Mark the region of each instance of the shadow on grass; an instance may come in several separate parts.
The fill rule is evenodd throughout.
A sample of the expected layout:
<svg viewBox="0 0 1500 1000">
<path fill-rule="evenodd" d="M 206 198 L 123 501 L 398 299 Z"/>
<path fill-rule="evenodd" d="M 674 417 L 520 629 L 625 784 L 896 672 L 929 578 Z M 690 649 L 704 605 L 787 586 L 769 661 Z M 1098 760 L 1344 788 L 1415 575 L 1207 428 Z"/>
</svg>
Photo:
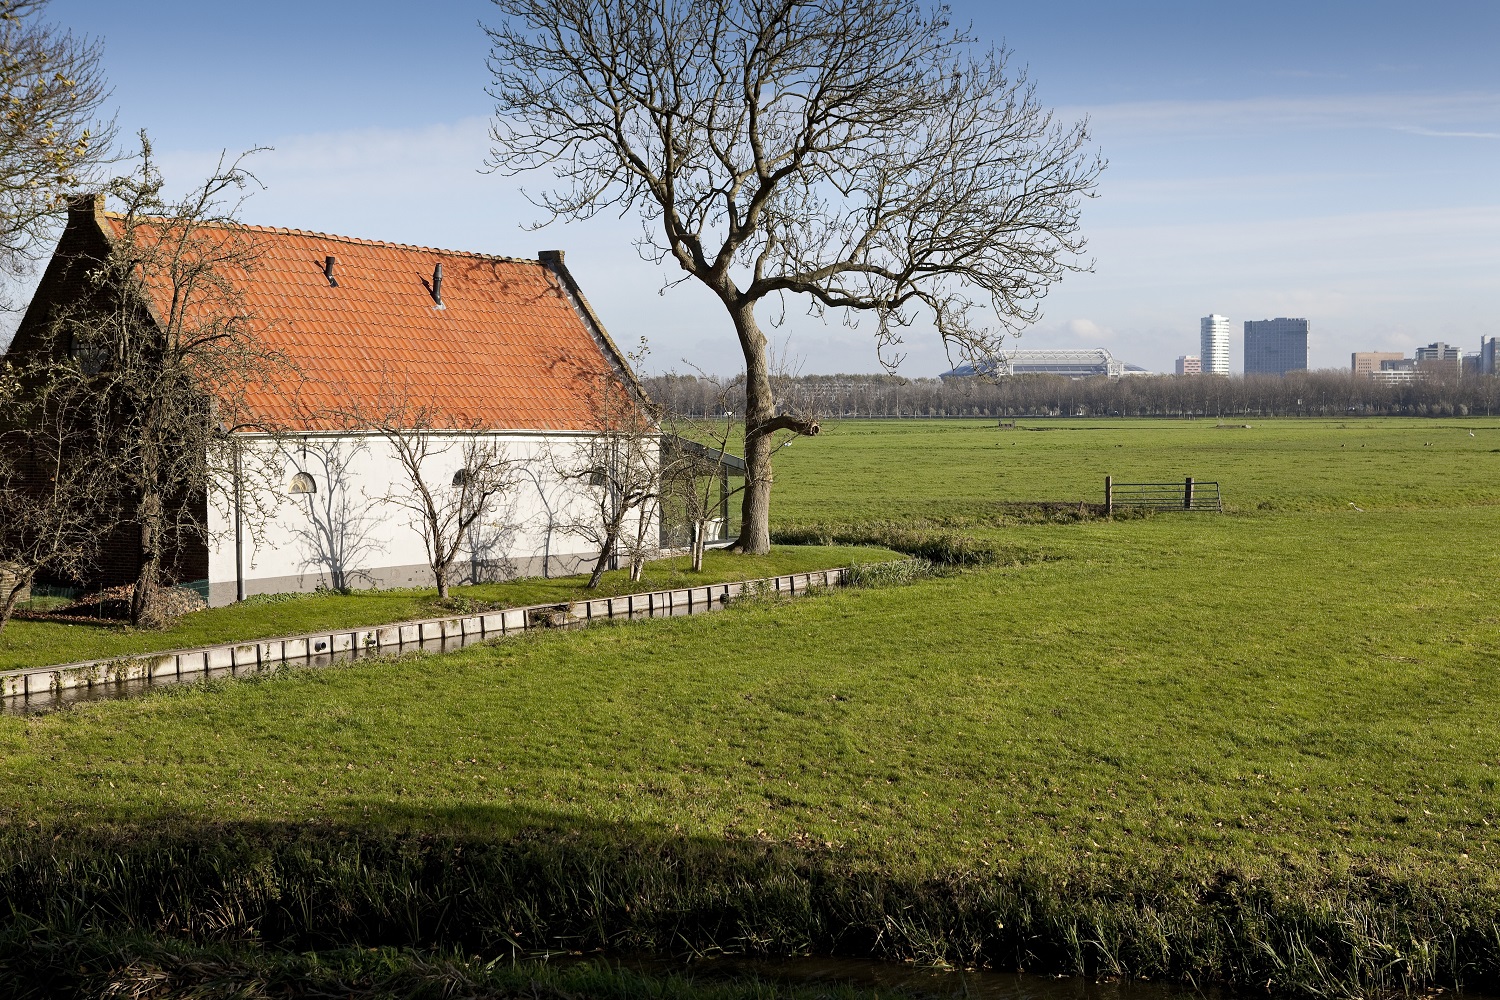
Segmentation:
<svg viewBox="0 0 1500 1000">
<path fill-rule="evenodd" d="M 1417 885 L 1384 872 L 1331 873 L 1187 871 L 1166 863 L 1150 870 L 1020 863 L 1008 869 L 928 874 L 853 859 L 822 845 L 674 836 L 652 828 L 586 822 L 562 813 L 489 806 L 437 812 L 370 805 L 351 817 L 315 823 L 205 825 L 164 814 L 146 826 L 7 833 L 0 841 L 0 890 L 8 904 L 0 931 L 35 942 L 132 935 L 198 946 L 239 942 L 291 952 L 380 947 L 515 958 L 559 952 L 699 957 L 726 954 L 855 956 L 947 966 L 1248 985 L 1316 995 L 1493 987 L 1500 979 L 1500 902 L 1474 885 Z M 9 951 L 0 962 L 0 978 L 25 974 L 41 948 Z M 402 832 L 423 829 L 489 830 L 461 835 Z"/>
</svg>

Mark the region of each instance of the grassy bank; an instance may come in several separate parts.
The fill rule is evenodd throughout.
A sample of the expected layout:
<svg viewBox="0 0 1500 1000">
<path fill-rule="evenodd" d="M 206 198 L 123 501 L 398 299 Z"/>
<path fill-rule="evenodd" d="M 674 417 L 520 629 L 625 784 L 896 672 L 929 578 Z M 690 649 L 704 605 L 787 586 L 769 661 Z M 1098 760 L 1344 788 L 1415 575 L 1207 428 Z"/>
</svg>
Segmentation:
<svg viewBox="0 0 1500 1000">
<path fill-rule="evenodd" d="M 835 853 L 743 842 L 662 837 L 660 831 L 597 830 L 541 831 L 513 839 L 402 838 L 261 826 L 217 827 L 194 833 L 5 850 L 0 856 L 10 913 L 0 952 L 0 982 L 23 983 L 120 967 L 120 955 L 141 957 L 199 985 L 224 968 L 292 981 L 324 965 L 417 980 L 425 964 L 391 951 L 463 956 L 470 972 L 530 954 L 650 954 L 688 959 L 724 953 L 845 954 L 947 966 L 1042 970 L 1099 978 L 1152 977 L 1198 983 L 1227 982 L 1328 996 L 1426 990 L 1438 982 L 1493 987 L 1494 894 L 1393 878 L 1382 872 L 1289 874 L 1223 869 L 1208 873 L 1168 861 L 1133 870 L 1031 863 L 998 873 L 953 873 L 931 876 L 847 863 Z M 350 963 L 350 950 L 378 950 Z"/>
<path fill-rule="evenodd" d="M 540 635 L 421 662 L 367 663 L 189 688 L 32 718 L 0 717 L 0 894 L 56 933 L 130 927 L 208 942 L 256 937 L 292 950 L 368 946 L 460 947 L 491 956 L 537 947 L 868 954 L 964 965 L 1215 981 L 1317 994 L 1499 984 L 1500 621 L 1489 583 L 1500 576 L 1500 519 L 1498 455 L 1469 453 L 1462 482 L 1429 475 L 1434 446 L 1404 444 L 1413 427 L 1370 421 L 1367 451 L 1404 453 L 1357 504 L 1283 494 L 1298 482 L 1337 482 L 1347 453 L 1338 425 L 1293 425 L 1223 482 L 1238 514 L 1014 524 L 978 504 L 1043 499 L 1062 476 L 1092 477 L 1087 450 L 1069 452 L 1069 432 L 1034 433 L 1037 488 L 979 497 L 962 479 L 986 460 L 978 445 L 924 465 L 943 437 L 1002 433 L 968 424 L 890 425 L 887 445 L 835 426 L 779 471 L 784 521 L 893 525 L 899 496 L 920 497 L 928 524 L 902 531 L 966 534 L 976 546 L 1031 555 L 899 586 L 840 591 L 781 606 L 753 603 L 718 615 Z M 1184 423 L 1071 433 L 1155 434 L 1156 462 L 1205 479 L 1197 449 L 1226 464 L 1246 439 Z M 884 478 L 848 471 L 890 455 Z"/>
<path fill-rule="evenodd" d="M 649 562 L 639 582 L 631 583 L 626 570 L 608 572 L 597 591 L 586 590 L 587 574 L 550 579 L 537 578 L 453 588 L 453 599 L 440 602 L 434 589 L 361 590 L 346 594 L 324 593 L 256 597 L 244 603 L 187 614 L 169 629 L 135 630 L 126 625 L 14 620 L 0 634 L 0 669 L 37 666 L 302 633 L 328 629 L 351 628 L 464 613 L 477 606 L 514 607 L 693 586 L 843 566 L 856 562 L 901 558 L 901 554 L 889 550 L 844 546 L 779 546 L 765 557 L 732 556 L 720 550 L 706 552 L 703 572 L 693 573 L 687 556 Z"/>
</svg>

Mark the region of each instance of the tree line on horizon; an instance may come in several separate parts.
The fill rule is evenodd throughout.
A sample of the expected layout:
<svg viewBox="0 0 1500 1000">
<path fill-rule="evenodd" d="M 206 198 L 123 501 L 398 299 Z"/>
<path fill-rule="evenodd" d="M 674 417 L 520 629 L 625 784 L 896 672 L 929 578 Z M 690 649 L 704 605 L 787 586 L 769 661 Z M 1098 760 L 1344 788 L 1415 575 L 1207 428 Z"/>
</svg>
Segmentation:
<svg viewBox="0 0 1500 1000">
<path fill-rule="evenodd" d="M 1050 375 L 1020 375 L 1001 378 L 906 378 L 886 374 L 780 375 L 774 383 L 780 405 L 809 419 L 1086 416 L 1093 417 L 1192 417 L 1489 416 L 1500 412 L 1500 377 L 1484 376 L 1445 379 L 1435 375 L 1405 384 L 1383 383 L 1342 370 L 1318 370 L 1276 375 L 1199 375 L 1073 379 Z M 641 379 L 645 390 L 664 411 L 686 417 L 714 416 L 743 409 L 743 381 L 728 382 L 693 375 L 665 374 Z"/>
</svg>

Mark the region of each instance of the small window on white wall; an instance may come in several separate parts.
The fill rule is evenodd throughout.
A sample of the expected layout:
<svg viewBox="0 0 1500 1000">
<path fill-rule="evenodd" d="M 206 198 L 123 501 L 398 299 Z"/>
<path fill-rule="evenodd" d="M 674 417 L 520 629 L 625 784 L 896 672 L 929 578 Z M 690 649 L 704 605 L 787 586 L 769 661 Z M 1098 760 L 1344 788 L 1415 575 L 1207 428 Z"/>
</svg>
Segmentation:
<svg viewBox="0 0 1500 1000">
<path fill-rule="evenodd" d="M 294 494 L 315 494 L 317 490 L 315 481 L 311 475 L 305 472 L 299 472 L 292 479 L 289 485 L 289 493 Z"/>
<path fill-rule="evenodd" d="M 460 468 L 454 475 L 452 481 L 452 486 L 461 487 L 468 485 L 471 480 L 471 473 L 466 468 Z"/>
</svg>

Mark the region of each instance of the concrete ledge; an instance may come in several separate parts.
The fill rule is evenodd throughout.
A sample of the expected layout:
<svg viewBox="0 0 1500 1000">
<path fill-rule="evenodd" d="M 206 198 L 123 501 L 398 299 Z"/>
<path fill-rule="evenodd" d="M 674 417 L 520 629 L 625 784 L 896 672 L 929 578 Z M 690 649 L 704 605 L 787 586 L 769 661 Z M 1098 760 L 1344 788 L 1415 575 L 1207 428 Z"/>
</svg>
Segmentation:
<svg viewBox="0 0 1500 1000">
<path fill-rule="evenodd" d="M 342 659 L 412 648 L 449 649 L 538 628 L 568 627 L 613 619 L 703 613 L 718 609 L 748 591 L 796 596 L 844 583 L 846 568 L 705 586 L 586 600 L 566 605 L 544 604 L 485 613 L 406 622 L 327 633 L 291 636 L 58 665 L 0 671 L 0 701 L 53 697 L 69 691 L 106 689 L 129 683 L 170 683 L 224 669 L 240 674 L 288 663 L 323 665 Z"/>
</svg>

